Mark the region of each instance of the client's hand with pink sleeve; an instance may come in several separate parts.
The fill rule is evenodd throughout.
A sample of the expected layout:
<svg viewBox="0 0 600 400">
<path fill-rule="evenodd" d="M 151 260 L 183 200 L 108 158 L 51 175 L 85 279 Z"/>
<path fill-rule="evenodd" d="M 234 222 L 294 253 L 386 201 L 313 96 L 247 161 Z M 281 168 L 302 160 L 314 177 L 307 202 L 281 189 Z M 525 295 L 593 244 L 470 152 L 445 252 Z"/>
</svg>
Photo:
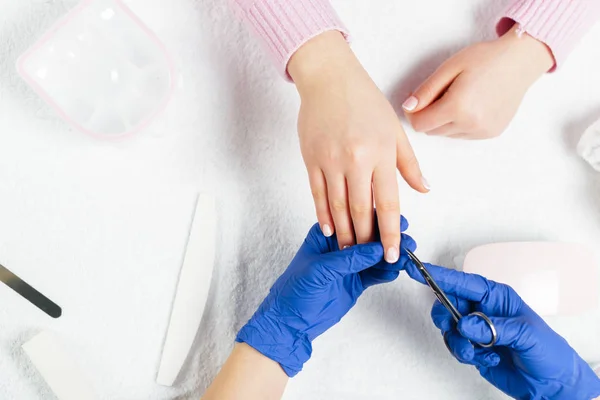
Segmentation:
<svg viewBox="0 0 600 400">
<path fill-rule="evenodd" d="M 336 234 L 340 248 L 372 241 L 378 228 L 385 251 L 385 260 L 392 263 L 398 260 L 400 245 L 400 230 L 397 222 L 400 217 L 400 206 L 396 172 L 397 168 L 409 185 L 417 191 L 425 192 L 429 190 L 427 181 L 423 179 L 417 160 L 400 122 L 391 105 L 360 64 L 342 35 L 335 30 L 321 34 L 304 44 L 292 57 L 288 66 L 288 72 L 297 86 L 302 102 L 299 114 L 298 129 L 302 154 L 307 168 L 320 228 L 327 237 Z M 377 210 L 377 225 L 375 221 L 374 206 Z"/>
<path fill-rule="evenodd" d="M 403 104 L 407 117 L 415 130 L 427 134 L 469 139 L 486 139 L 498 136 L 504 131 L 516 113 L 525 94 L 531 85 L 555 64 L 551 51 L 543 43 L 526 34 L 517 35 L 517 26 L 495 41 L 479 43 L 466 48 L 442 64 Z"/>
</svg>

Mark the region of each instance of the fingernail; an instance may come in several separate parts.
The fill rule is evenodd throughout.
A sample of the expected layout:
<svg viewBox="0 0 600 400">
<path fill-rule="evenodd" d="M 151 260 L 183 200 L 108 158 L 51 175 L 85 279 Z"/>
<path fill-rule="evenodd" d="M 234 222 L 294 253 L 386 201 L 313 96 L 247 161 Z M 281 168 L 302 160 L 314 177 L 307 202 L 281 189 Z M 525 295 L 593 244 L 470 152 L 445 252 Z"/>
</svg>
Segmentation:
<svg viewBox="0 0 600 400">
<path fill-rule="evenodd" d="M 387 250 L 385 259 L 388 263 L 392 264 L 397 262 L 399 258 L 399 254 L 398 250 L 394 247 L 392 247 Z"/>
<path fill-rule="evenodd" d="M 418 99 L 414 96 L 410 96 L 409 98 L 405 100 L 405 101 L 402 105 L 403 109 L 404 109 L 407 111 L 412 111 L 417 107 L 418 103 Z"/>
<path fill-rule="evenodd" d="M 345 245 L 343 248 L 343 250 L 347 249 L 351 246 L 348 245 Z"/>
<path fill-rule="evenodd" d="M 322 231 L 325 237 L 329 237 L 333 235 L 332 229 L 331 228 L 328 224 L 324 224 L 322 228 Z"/>
<path fill-rule="evenodd" d="M 425 177 L 421 177 L 422 183 L 425 189 L 429 191 L 430 189 L 431 191 L 431 187 L 428 181 Z"/>
</svg>

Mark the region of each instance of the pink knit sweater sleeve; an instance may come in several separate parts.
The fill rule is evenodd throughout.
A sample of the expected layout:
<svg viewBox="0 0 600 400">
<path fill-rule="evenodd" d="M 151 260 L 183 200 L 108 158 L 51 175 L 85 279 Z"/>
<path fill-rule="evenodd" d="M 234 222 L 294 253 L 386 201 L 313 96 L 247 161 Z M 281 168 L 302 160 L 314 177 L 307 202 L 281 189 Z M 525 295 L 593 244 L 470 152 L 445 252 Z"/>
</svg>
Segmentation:
<svg viewBox="0 0 600 400">
<path fill-rule="evenodd" d="M 328 0 L 231 0 L 236 10 L 258 36 L 273 60 L 279 72 L 288 79 L 287 66 L 290 59 L 297 49 L 312 38 L 326 31 L 338 30 L 348 38 L 348 32 L 332 7 Z"/>
<path fill-rule="evenodd" d="M 274 62 L 279 72 L 288 79 L 287 66 L 291 57 L 298 48 L 312 38 L 325 31 L 338 30 L 348 37 L 348 32 L 328 0 L 230 0 L 237 11 L 261 40 Z M 529 34 L 547 45 L 553 53 L 557 66 L 561 65 L 580 39 L 600 17 L 600 0 L 515 0 L 497 24 L 497 32 L 501 35 L 508 31 L 516 22 Z"/>
<path fill-rule="evenodd" d="M 515 23 L 520 24 L 522 30 L 548 46 L 554 55 L 556 66 L 562 65 L 579 40 L 589 31 L 593 24 L 600 19 L 600 0 L 515 0 L 500 20 L 497 26 L 497 31 L 500 36 L 508 31 Z"/>
</svg>

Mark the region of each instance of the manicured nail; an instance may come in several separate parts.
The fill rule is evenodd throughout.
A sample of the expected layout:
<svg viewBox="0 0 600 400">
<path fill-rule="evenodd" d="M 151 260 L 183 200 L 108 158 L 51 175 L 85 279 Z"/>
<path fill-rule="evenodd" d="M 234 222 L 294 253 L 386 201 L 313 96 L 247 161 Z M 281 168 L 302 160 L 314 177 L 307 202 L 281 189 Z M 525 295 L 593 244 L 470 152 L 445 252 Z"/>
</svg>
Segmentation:
<svg viewBox="0 0 600 400">
<path fill-rule="evenodd" d="M 418 103 L 418 99 L 414 96 L 410 96 L 408 99 L 406 99 L 402 106 L 406 111 L 412 111 L 417 107 Z"/>
<path fill-rule="evenodd" d="M 430 189 L 431 191 L 431 187 L 428 181 L 425 177 L 423 177 L 421 178 L 422 182 L 424 188 L 429 191 Z"/>
<path fill-rule="evenodd" d="M 327 224 L 324 224 L 322 230 L 323 233 L 325 237 L 331 237 L 333 234 L 331 227 Z"/>
<path fill-rule="evenodd" d="M 387 263 L 388 263 L 392 264 L 397 262 L 399 258 L 399 254 L 397 249 L 394 247 L 392 247 L 387 250 L 385 259 Z"/>
</svg>

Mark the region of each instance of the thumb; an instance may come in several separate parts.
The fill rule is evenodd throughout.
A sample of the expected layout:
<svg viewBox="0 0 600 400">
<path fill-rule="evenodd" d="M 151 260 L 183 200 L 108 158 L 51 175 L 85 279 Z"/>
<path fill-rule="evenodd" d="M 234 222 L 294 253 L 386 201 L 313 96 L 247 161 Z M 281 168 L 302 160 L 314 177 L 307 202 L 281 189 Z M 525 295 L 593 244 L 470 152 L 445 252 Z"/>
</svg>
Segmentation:
<svg viewBox="0 0 600 400">
<path fill-rule="evenodd" d="M 487 317 L 492 321 L 497 333 L 497 337 L 496 346 L 505 346 L 517 351 L 524 351 L 530 348 L 535 344 L 535 340 L 532 336 L 531 326 L 522 318 Z M 460 333 L 468 339 L 475 342 L 484 344 L 492 342 L 492 332 L 489 326 L 481 317 L 474 315 L 469 315 L 461 319 L 458 324 L 458 329 Z"/>
<path fill-rule="evenodd" d="M 411 96 L 406 99 L 402 106 L 405 112 L 409 114 L 419 112 L 440 98 L 460 73 L 460 70 L 457 63 L 450 59 L 439 67 L 434 73 L 421 84 L 417 90 L 413 92 Z"/>
<path fill-rule="evenodd" d="M 323 255 L 320 260 L 319 267 L 324 277 L 330 281 L 342 278 L 350 274 L 357 273 L 367 269 L 377 264 L 383 260 L 384 253 L 383 246 L 379 243 L 367 243 L 353 246 L 341 251 L 337 251 Z"/>
</svg>

